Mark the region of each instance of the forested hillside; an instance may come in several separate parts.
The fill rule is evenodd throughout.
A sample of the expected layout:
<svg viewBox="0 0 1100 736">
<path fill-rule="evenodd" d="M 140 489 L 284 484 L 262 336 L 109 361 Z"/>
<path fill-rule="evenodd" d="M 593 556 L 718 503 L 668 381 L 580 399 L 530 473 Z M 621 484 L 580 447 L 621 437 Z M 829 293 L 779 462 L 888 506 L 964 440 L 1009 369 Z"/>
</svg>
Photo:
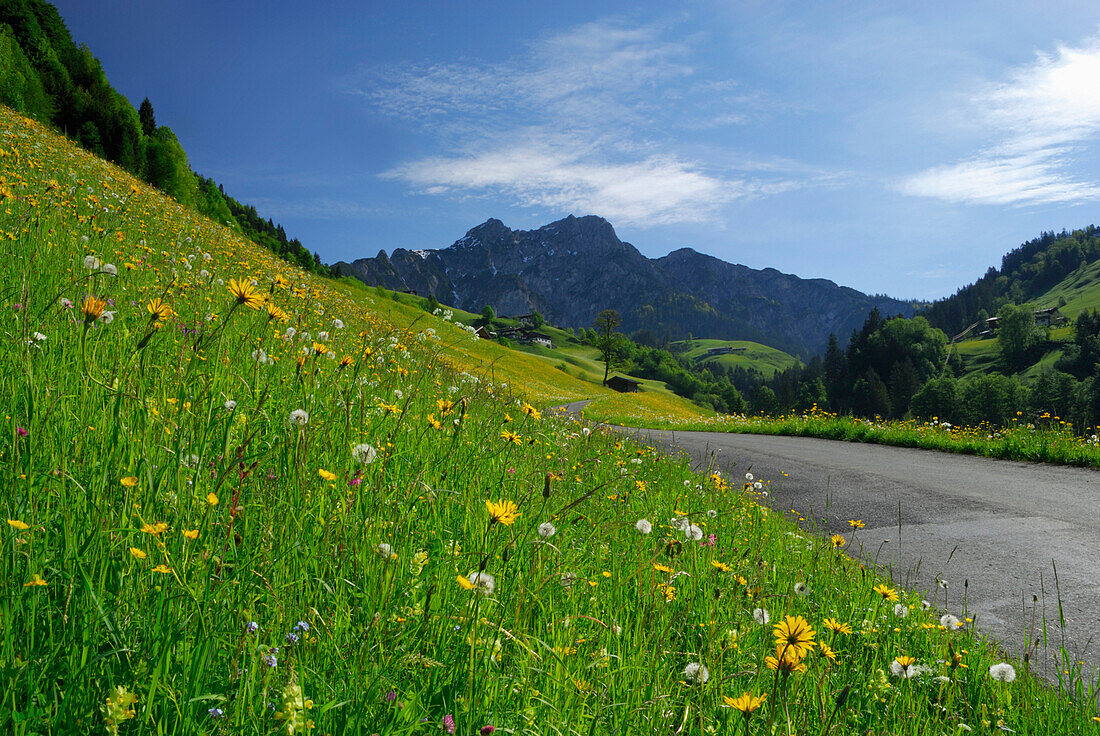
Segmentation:
<svg viewBox="0 0 1100 736">
<path fill-rule="evenodd" d="M 154 107 L 147 97 L 136 110 L 127 98 L 112 88 L 99 61 L 85 44 L 76 45 L 56 8 L 42 0 L 0 0 L 0 102 L 61 132 L 91 152 L 109 160 L 218 223 L 232 227 L 287 260 L 314 272 L 328 273 L 319 256 L 305 248 L 297 239 L 288 239 L 282 227 L 260 217 L 254 208 L 229 198 L 215 181 L 193 173 L 186 152 L 170 128 L 157 124 Z"/>
<path fill-rule="evenodd" d="M 1083 229 L 1060 233 L 1046 232 L 1011 251 L 1003 257 L 1000 270 L 991 266 L 986 274 L 975 282 L 958 290 L 953 296 L 935 302 L 923 313 L 932 325 L 944 330 L 949 335 L 956 335 L 978 320 L 995 315 L 1002 306 L 1009 303 L 1021 304 L 1039 297 L 1081 266 L 1100 260 L 1100 234 L 1093 224 Z"/>
</svg>

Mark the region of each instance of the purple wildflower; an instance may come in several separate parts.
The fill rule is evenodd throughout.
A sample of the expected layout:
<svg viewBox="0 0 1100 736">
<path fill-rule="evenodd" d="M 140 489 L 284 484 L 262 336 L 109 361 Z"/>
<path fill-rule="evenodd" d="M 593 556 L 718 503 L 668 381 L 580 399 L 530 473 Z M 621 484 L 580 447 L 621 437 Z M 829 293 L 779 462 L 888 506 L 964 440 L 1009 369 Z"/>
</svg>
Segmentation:
<svg viewBox="0 0 1100 736">
<path fill-rule="evenodd" d="M 396 692 L 391 690 L 384 695 L 384 700 L 387 702 L 393 702 L 397 696 Z"/>
<path fill-rule="evenodd" d="M 208 709 L 208 714 L 211 718 L 216 719 L 220 719 L 224 717 L 224 711 L 220 708 L 215 707 Z"/>
<path fill-rule="evenodd" d="M 16 432 L 21 437 L 26 437 L 28 434 L 28 430 L 21 426 L 18 426 Z"/>
<path fill-rule="evenodd" d="M 285 641 L 289 644 L 297 644 L 299 641 L 299 636 L 292 631 L 286 634 Z"/>
<path fill-rule="evenodd" d="M 442 720 L 442 727 L 447 734 L 454 734 L 456 729 L 456 725 L 452 714 L 446 714 Z"/>
<path fill-rule="evenodd" d="M 310 630 L 310 625 L 305 621 L 299 621 L 294 628 L 296 631 L 307 632 Z"/>
<path fill-rule="evenodd" d="M 258 631 L 259 627 L 258 623 L 254 621 L 251 621 L 247 623 L 245 628 L 247 633 L 254 633 Z"/>
</svg>

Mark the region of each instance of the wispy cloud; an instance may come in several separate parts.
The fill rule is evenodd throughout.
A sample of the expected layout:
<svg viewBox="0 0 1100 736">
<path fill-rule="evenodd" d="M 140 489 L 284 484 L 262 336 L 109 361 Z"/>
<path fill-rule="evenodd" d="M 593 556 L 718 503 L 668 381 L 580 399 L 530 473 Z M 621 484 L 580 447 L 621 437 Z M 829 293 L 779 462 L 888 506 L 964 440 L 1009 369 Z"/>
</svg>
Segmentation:
<svg viewBox="0 0 1100 736">
<path fill-rule="evenodd" d="M 1100 184 L 1077 176 L 1072 169 L 1074 156 L 1100 136 L 1100 37 L 1080 47 L 1059 46 L 1054 55 L 1039 54 L 1034 63 L 1010 73 L 1009 79 L 972 97 L 971 110 L 987 124 L 996 139 L 967 160 L 927 169 L 903 179 L 898 188 L 904 193 L 972 204 L 1029 205 L 1082 202 L 1100 198 Z"/>
<path fill-rule="evenodd" d="M 520 55 L 499 64 L 427 64 L 371 71 L 348 88 L 366 99 L 376 112 L 418 125 L 442 152 L 394 166 L 383 177 L 406 182 L 421 193 L 448 196 L 496 197 L 515 205 L 604 215 L 619 223 L 644 226 L 713 220 L 722 204 L 740 198 L 764 196 L 800 186 L 798 175 L 778 164 L 766 171 L 708 165 L 685 154 L 682 135 L 695 131 L 742 124 L 761 114 L 767 105 L 765 96 L 692 63 L 696 55 L 688 43 L 670 39 L 670 28 L 657 24 L 635 27 L 612 19 L 585 24 L 528 45 Z"/>
</svg>

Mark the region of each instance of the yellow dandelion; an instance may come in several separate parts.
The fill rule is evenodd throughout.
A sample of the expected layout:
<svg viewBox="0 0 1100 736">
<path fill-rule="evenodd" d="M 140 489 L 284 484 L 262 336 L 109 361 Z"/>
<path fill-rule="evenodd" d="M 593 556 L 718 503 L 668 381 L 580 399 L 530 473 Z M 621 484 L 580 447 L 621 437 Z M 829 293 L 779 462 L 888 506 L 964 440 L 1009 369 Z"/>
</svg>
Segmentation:
<svg viewBox="0 0 1100 736">
<path fill-rule="evenodd" d="M 210 492 L 206 497 L 206 502 L 212 506 L 216 506 L 219 502 L 219 498 L 214 492 Z"/>
<path fill-rule="evenodd" d="M 181 532 L 185 538 L 189 540 L 194 540 L 198 538 L 199 534 L 199 530 L 195 529 L 189 530 L 186 529 Z"/>
<path fill-rule="evenodd" d="M 469 581 L 467 577 L 460 575 L 457 576 L 457 581 L 461 587 L 465 590 L 472 590 L 477 587 L 477 586 Z"/>
<path fill-rule="evenodd" d="M 333 481 L 337 478 L 336 474 L 322 468 L 318 470 L 318 475 L 327 481 Z"/>
<path fill-rule="evenodd" d="M 748 718 L 754 712 L 762 706 L 766 699 L 766 694 L 755 696 L 748 692 L 744 692 L 741 696 L 734 698 L 723 696 L 723 701 L 730 707 L 741 712 Z"/>
<path fill-rule="evenodd" d="M 136 486 L 139 482 L 139 478 L 135 476 L 128 476 L 120 479 L 120 483 L 125 487 L 132 487 Z"/>
<path fill-rule="evenodd" d="M 153 568 L 152 567 L 152 572 L 163 574 L 169 574 L 171 571 L 169 567 L 165 564 L 161 564 Z"/>
<path fill-rule="evenodd" d="M 831 618 L 825 618 L 822 625 L 835 633 L 848 634 L 852 634 L 852 627 L 847 623 L 843 622 L 839 622 Z"/>
<path fill-rule="evenodd" d="M 794 650 L 800 659 L 804 658 L 815 646 L 814 640 L 816 632 L 802 616 L 787 616 L 784 620 L 775 625 L 773 632 L 778 647 L 783 647 L 789 650 Z"/>
<path fill-rule="evenodd" d="M 833 547 L 837 549 L 842 548 L 847 545 L 847 541 L 843 535 L 836 534 L 831 537 L 831 543 Z"/>
<path fill-rule="evenodd" d="M 9 519 L 7 521 L 8 525 L 12 527 L 17 530 L 26 530 L 30 528 L 30 526 L 21 520 Z"/>
<path fill-rule="evenodd" d="M 899 600 L 897 592 L 893 589 L 884 584 L 877 584 L 874 588 L 875 592 L 881 595 L 884 600 L 895 602 Z"/>
<path fill-rule="evenodd" d="M 490 515 L 490 524 L 497 522 L 507 526 L 512 526 L 521 514 L 517 505 L 512 501 L 503 499 L 496 502 L 489 500 L 485 502 L 488 511 Z"/>
<path fill-rule="evenodd" d="M 245 280 L 231 279 L 228 284 L 227 288 L 231 295 L 235 298 L 237 303 L 253 309 L 259 309 L 264 304 L 264 298 L 262 294 L 255 289 L 249 281 Z"/>
<path fill-rule="evenodd" d="M 150 318 L 154 325 L 158 326 L 163 322 L 171 318 L 174 314 L 173 309 L 166 303 L 161 298 L 157 297 L 150 301 L 147 306 L 147 310 L 151 316 Z"/>
<path fill-rule="evenodd" d="M 23 587 L 31 587 L 46 586 L 47 584 L 46 580 L 36 573 L 32 576 L 31 580 L 23 585 Z"/>
<path fill-rule="evenodd" d="M 82 304 L 81 310 L 86 324 L 90 324 L 100 318 L 103 314 L 107 305 L 105 300 L 98 299 L 93 296 L 87 296 Z"/>
<path fill-rule="evenodd" d="M 147 558 L 147 554 L 141 549 L 136 547 L 130 547 L 129 550 L 131 555 L 136 559 L 143 560 Z"/>
</svg>

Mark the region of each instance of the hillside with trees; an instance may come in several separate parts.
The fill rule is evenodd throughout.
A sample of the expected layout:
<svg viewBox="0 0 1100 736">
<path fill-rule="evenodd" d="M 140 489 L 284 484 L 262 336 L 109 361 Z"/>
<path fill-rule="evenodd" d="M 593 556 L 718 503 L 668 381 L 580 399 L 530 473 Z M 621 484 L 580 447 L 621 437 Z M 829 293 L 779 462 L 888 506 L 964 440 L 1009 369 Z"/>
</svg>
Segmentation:
<svg viewBox="0 0 1100 736">
<path fill-rule="evenodd" d="M 171 129 L 157 123 L 153 103 L 146 97 L 136 110 L 127 98 L 112 88 L 99 61 L 85 44 L 77 45 L 55 7 L 42 0 L 0 0 L 0 103 L 67 135 L 87 151 L 110 161 L 213 220 L 233 228 L 287 260 L 313 272 L 328 274 L 328 268 L 296 239 L 288 239 L 281 227 L 260 217 L 254 207 L 234 201 L 214 181 L 193 172 L 186 152 Z"/>
</svg>

